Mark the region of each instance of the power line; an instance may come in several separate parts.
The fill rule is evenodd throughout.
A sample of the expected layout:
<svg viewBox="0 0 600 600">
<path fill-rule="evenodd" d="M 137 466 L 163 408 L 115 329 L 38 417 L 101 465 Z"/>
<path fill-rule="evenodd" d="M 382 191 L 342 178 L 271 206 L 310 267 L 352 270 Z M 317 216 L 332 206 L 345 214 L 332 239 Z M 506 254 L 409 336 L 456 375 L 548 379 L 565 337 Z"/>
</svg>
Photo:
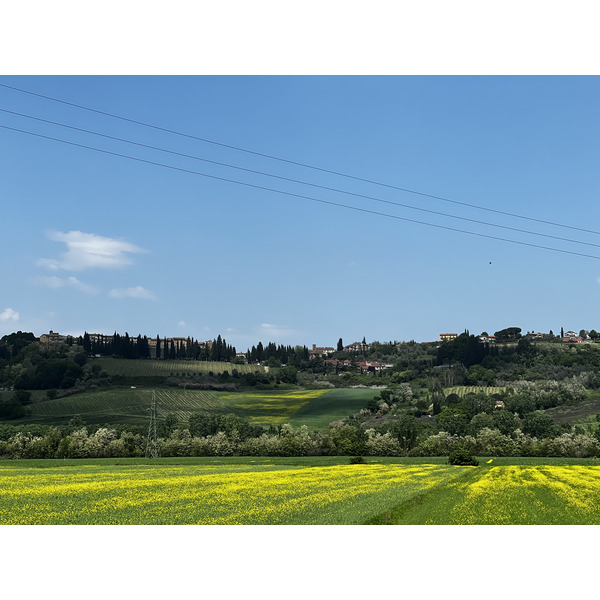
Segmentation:
<svg viewBox="0 0 600 600">
<path fill-rule="evenodd" d="M 557 236 L 469 218 L 415 206 L 340 189 L 277 175 L 204 158 L 130 140 L 50 120 L 0 108 L 0 112 L 6 113 L 58 126 L 112 140 L 121 142 L 178 156 L 251 173 L 334 192 L 419 211 L 473 223 L 551 239 L 600 248 L 599 244 Z"/>
<path fill-rule="evenodd" d="M 109 155 L 116 156 L 143 163 L 213 179 L 262 190 L 334 206 L 345 208 L 356 211 L 437 228 L 516 244 L 531 247 L 600 260 L 600 257 L 551 247 L 484 234 L 407 218 L 335 202 L 261 186 L 186 169 L 118 153 L 35 133 L 3 125 L 0 125 L 1 128 L 22 133 L 29 135 L 95 151 Z"/>
<path fill-rule="evenodd" d="M 297 166 L 350 179 L 416 195 L 503 215 L 568 229 L 600 235 L 600 232 L 578 227 L 522 215 L 447 198 L 381 182 L 307 164 L 267 154 L 185 133 L 96 109 L 20 88 L 0 83 L 0 87 L 42 98 L 48 100 L 106 116 L 168 133 L 237 151 Z"/>
<path fill-rule="evenodd" d="M 151 417 L 149 428 L 145 456 L 147 458 L 157 458 L 161 456 L 159 441 L 158 443 L 157 428 L 157 405 L 155 391 L 152 392 Z"/>
</svg>

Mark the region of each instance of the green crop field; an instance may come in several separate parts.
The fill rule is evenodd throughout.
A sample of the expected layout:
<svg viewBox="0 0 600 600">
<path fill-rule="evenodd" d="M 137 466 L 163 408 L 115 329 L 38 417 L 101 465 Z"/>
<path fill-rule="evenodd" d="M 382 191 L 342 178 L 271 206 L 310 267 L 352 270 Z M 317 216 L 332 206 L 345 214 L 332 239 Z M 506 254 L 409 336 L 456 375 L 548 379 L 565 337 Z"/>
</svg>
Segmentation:
<svg viewBox="0 0 600 600">
<path fill-rule="evenodd" d="M 372 389 L 345 389 L 286 391 L 271 390 L 252 392 L 226 392 L 172 388 L 159 388 L 155 390 L 159 416 L 175 414 L 181 423 L 185 423 L 193 412 L 231 412 L 260 425 L 281 424 L 287 422 L 295 426 L 305 424 L 311 429 L 325 430 L 331 421 L 343 418 L 361 409 L 374 394 Z M 67 421 L 77 415 L 89 424 L 120 423 L 144 423 L 148 421 L 153 389 L 149 387 L 121 388 L 91 392 L 33 403 L 30 416 L 17 422 L 54 424 Z"/>
<path fill-rule="evenodd" d="M 227 371 L 231 373 L 235 369 L 242 374 L 253 372 L 264 372 L 264 368 L 257 365 L 240 365 L 224 362 L 173 360 L 132 360 L 108 358 L 99 358 L 93 360 L 111 375 L 116 375 L 136 377 L 147 377 L 160 376 L 167 377 L 171 375 L 184 376 L 213 372 L 217 374 Z"/>
<path fill-rule="evenodd" d="M 49 400 L 31 405 L 31 416 L 27 418 L 27 422 L 42 423 L 57 423 L 78 415 L 88 423 L 142 423 L 148 420 L 153 390 L 149 388 L 145 389 L 116 388 L 104 391 L 91 392 Z M 227 405 L 218 400 L 218 392 L 199 390 L 188 390 L 176 388 L 156 389 L 156 397 L 160 414 L 174 413 L 181 420 L 187 419 L 191 413 L 197 411 L 220 412 L 229 412 Z"/>
<path fill-rule="evenodd" d="M 469 393 L 482 393 L 490 395 L 506 392 L 508 388 L 504 387 L 487 386 L 454 386 L 452 387 L 444 388 L 444 392 L 446 396 L 452 393 L 457 395 L 462 398 Z"/>
<path fill-rule="evenodd" d="M 21 460 L 0 462 L 0 525 L 23 524 L 600 524 L 600 467 L 598 460 L 516 459 L 483 459 L 481 467 L 457 467 L 446 465 L 446 459 L 371 458 L 363 465 L 349 465 L 347 457 L 251 458 L 232 457 L 227 459 L 193 458 L 188 459 Z"/>
</svg>

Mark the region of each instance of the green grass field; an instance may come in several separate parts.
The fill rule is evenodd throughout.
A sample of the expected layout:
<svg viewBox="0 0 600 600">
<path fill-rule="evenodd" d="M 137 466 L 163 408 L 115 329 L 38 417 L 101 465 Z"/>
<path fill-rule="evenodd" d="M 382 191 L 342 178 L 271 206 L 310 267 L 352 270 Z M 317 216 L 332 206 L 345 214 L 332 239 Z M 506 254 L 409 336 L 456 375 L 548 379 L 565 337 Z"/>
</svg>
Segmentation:
<svg viewBox="0 0 600 600">
<path fill-rule="evenodd" d="M 363 408 L 375 392 L 368 389 L 345 389 L 286 391 L 271 390 L 251 392 L 226 392 L 169 388 L 156 388 L 159 416 L 174 413 L 183 425 L 193 412 L 232 412 L 256 424 L 263 425 L 290 423 L 295 426 L 306 424 L 310 430 L 326 430 L 331 421 L 343 418 Z M 31 404 L 31 417 L 13 422 L 42 423 L 55 424 L 65 422 L 77 415 L 89 424 L 120 423 L 144 423 L 148 421 L 153 387 L 126 387 L 85 393 Z"/>
<path fill-rule="evenodd" d="M 598 460 L 540 459 L 482 459 L 481 467 L 455 467 L 447 465 L 444 458 L 433 459 L 371 458 L 363 465 L 349 465 L 347 457 L 252 458 L 229 458 L 73 460 L 16 460 L 0 462 L 0 525 L 17 524 L 600 524 L 600 465 Z"/>
<path fill-rule="evenodd" d="M 238 365 L 224 362 L 173 360 L 132 360 L 109 358 L 98 358 L 93 360 L 111 375 L 130 376 L 134 378 L 160 376 L 167 377 L 171 375 L 184 376 L 212 372 L 218 374 L 227 371 L 231 374 L 234 369 L 243 374 L 251 372 L 264 372 L 264 367 L 255 365 Z"/>
</svg>

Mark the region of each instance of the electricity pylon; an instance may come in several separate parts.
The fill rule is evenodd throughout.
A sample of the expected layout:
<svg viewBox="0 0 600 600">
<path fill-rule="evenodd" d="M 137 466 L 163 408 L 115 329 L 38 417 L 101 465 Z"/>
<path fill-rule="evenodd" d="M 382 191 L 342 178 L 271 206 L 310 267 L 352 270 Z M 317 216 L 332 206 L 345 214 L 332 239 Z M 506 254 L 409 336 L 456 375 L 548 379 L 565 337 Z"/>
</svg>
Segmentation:
<svg viewBox="0 0 600 600">
<path fill-rule="evenodd" d="M 156 398 L 154 390 L 152 394 L 151 417 L 149 428 L 145 456 L 147 458 L 156 458 L 160 457 L 160 448 L 157 435 L 157 421 Z"/>
</svg>

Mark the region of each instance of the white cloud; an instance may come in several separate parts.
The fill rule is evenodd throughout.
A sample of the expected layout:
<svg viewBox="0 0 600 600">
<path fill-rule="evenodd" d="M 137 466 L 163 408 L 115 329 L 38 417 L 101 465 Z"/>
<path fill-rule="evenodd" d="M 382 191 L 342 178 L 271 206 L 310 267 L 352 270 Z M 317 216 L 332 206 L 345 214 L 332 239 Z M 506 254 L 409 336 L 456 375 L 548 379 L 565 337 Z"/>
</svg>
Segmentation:
<svg viewBox="0 0 600 600">
<path fill-rule="evenodd" d="M 67 288 L 71 288 L 84 293 L 92 295 L 98 293 L 98 288 L 81 281 L 75 277 L 71 276 L 64 278 L 56 276 L 48 276 L 44 277 L 41 277 L 37 280 L 44 285 L 53 289 Z"/>
<path fill-rule="evenodd" d="M 115 288 L 111 290 L 108 295 L 112 298 L 131 298 L 153 300 L 156 298 L 155 294 L 151 291 L 140 286 L 125 288 Z"/>
<path fill-rule="evenodd" d="M 52 271 L 64 270 L 79 271 L 91 268 L 116 269 L 123 268 L 134 263 L 129 254 L 143 253 L 147 251 L 131 243 L 119 239 L 106 237 L 91 233 L 86 233 L 79 231 L 71 231 L 66 233 L 53 231 L 48 233 L 47 237 L 52 241 L 63 242 L 67 245 L 67 251 L 61 255 L 60 259 L 41 259 L 37 262 L 38 266 L 45 267 Z"/>
<path fill-rule="evenodd" d="M 185 327 L 186 326 L 186 322 L 184 320 L 180 320 L 177 324 L 181 327 Z"/>
<path fill-rule="evenodd" d="M 0 312 L 0 321 L 7 321 L 11 320 L 14 321 L 18 321 L 19 319 L 19 313 L 15 311 L 11 308 L 5 308 L 1 314 Z"/>
<path fill-rule="evenodd" d="M 293 335 L 298 333 L 297 330 L 283 326 L 267 323 L 262 323 L 258 329 L 257 327 L 257 333 L 259 337 L 263 336 L 264 339 L 260 340 L 264 342 L 267 335 L 270 341 L 276 341 L 282 338 L 286 338 Z"/>
</svg>

